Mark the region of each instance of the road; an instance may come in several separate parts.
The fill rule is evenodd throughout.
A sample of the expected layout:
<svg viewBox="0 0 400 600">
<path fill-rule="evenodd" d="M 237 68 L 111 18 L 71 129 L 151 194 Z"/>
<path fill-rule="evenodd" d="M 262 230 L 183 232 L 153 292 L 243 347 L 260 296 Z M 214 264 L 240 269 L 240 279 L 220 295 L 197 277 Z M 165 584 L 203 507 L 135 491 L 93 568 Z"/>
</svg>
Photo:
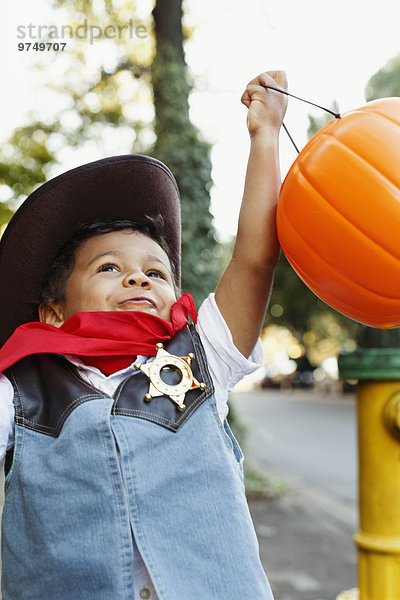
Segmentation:
<svg viewBox="0 0 400 600">
<path fill-rule="evenodd" d="M 309 493 L 331 510 L 347 524 L 356 526 L 357 518 L 356 508 L 357 498 L 357 461 L 355 404 L 353 395 L 339 396 L 323 396 L 314 391 L 259 390 L 255 392 L 233 394 L 231 398 L 232 405 L 249 428 L 247 448 L 248 458 L 254 460 L 267 472 L 277 474 L 292 485 L 301 487 L 305 494 Z"/>
</svg>

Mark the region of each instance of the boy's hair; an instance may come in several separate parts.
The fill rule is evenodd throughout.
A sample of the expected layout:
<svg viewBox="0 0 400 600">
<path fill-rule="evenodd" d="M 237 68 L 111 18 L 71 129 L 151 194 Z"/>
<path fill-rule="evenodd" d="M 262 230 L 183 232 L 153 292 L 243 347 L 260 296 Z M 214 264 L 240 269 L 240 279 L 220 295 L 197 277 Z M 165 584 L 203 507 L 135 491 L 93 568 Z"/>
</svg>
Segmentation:
<svg viewBox="0 0 400 600">
<path fill-rule="evenodd" d="M 80 225 L 75 232 L 58 253 L 44 279 L 38 305 L 43 304 L 57 303 L 63 299 L 68 280 L 75 266 L 76 251 L 82 242 L 94 236 L 127 229 L 147 235 L 161 247 L 166 253 L 170 262 L 175 293 L 178 297 L 180 292 L 177 280 L 177 275 L 164 234 L 164 220 L 161 214 L 153 216 L 145 216 L 140 221 L 120 220 L 98 221 L 89 224 L 85 223 Z"/>
</svg>

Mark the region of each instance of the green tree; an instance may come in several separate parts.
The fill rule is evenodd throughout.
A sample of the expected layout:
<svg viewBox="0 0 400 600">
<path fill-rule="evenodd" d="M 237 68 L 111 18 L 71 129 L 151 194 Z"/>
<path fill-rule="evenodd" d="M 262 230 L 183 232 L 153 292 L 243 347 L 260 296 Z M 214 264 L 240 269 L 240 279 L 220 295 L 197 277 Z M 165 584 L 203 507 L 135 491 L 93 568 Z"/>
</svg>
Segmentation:
<svg viewBox="0 0 400 600">
<path fill-rule="evenodd" d="M 84 148 L 89 156 L 95 153 L 94 159 L 109 153 L 108 138 L 115 137 L 115 129 L 119 131 L 125 142 L 121 144 L 121 152 L 130 152 L 133 145 L 137 153 L 149 147 L 148 134 L 152 124 L 137 117 L 144 102 L 151 103 L 150 70 L 154 46 L 153 38 L 149 35 L 147 39 L 132 41 L 122 36 L 114 40 L 99 39 L 92 47 L 87 39 L 67 40 L 67 53 L 53 57 L 50 53 L 39 53 L 35 67 L 48 75 L 45 87 L 49 93 L 45 115 L 39 105 L 31 116 L 28 124 L 17 128 L 0 150 L 0 183 L 6 188 L 9 198 L 8 206 L 15 208 L 38 185 L 54 174 L 55 168 L 64 162 L 66 152 Z M 107 0 L 93 4 L 84 0 L 75 0 L 67 4 L 59 0 L 52 0 L 53 6 L 64 13 L 65 20 L 73 29 L 86 20 L 93 26 L 116 21 L 116 13 L 113 3 Z M 151 14 L 145 24 L 151 32 Z M 122 6 L 119 14 L 125 14 Z"/>
<path fill-rule="evenodd" d="M 67 150 L 87 149 L 88 161 L 112 153 L 142 153 L 155 155 L 170 166 L 176 177 L 181 191 L 183 232 L 183 288 L 191 290 L 198 303 L 215 286 L 217 273 L 215 257 L 217 247 L 209 209 L 211 180 L 210 146 L 204 142 L 189 118 L 188 101 L 190 90 L 188 70 L 184 60 L 182 22 L 182 0 L 157 1 L 154 12 L 140 21 L 148 33 L 145 39 L 132 38 L 127 30 L 115 39 L 99 39 L 91 46 L 87 39 L 74 39 L 71 48 L 60 63 L 55 82 L 50 74 L 51 66 L 43 55 L 39 67 L 50 72 L 47 87 L 53 95 L 52 105 L 58 107 L 43 119 L 34 119 L 29 125 L 18 128 L 0 152 L 0 183 L 7 188 L 11 202 L 2 210 L 7 220 L 9 207 L 18 205 L 35 186 L 54 174 L 54 168 L 62 164 Z M 135 8 L 130 2 L 74 0 L 68 3 L 53 0 L 53 6 L 63 13 L 73 29 L 86 20 L 89 26 L 122 25 L 135 20 Z"/>
<path fill-rule="evenodd" d="M 400 96 L 400 54 L 391 59 L 368 80 L 365 90 L 365 95 L 367 102 L 378 98 Z"/>
</svg>

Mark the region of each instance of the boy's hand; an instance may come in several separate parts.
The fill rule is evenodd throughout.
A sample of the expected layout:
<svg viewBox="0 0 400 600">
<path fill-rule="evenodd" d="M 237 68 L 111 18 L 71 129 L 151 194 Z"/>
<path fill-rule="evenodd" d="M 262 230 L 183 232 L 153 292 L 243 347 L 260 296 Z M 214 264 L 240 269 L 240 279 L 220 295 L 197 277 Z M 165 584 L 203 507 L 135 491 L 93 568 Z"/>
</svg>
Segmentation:
<svg viewBox="0 0 400 600">
<path fill-rule="evenodd" d="M 248 108 L 247 121 L 247 125 L 251 138 L 266 129 L 270 135 L 272 128 L 279 132 L 286 111 L 287 103 L 287 96 L 276 91 L 263 88 L 262 84 L 280 88 L 287 90 L 287 79 L 284 71 L 268 71 L 253 79 L 247 86 L 245 91 L 242 96 L 241 101 Z"/>
</svg>

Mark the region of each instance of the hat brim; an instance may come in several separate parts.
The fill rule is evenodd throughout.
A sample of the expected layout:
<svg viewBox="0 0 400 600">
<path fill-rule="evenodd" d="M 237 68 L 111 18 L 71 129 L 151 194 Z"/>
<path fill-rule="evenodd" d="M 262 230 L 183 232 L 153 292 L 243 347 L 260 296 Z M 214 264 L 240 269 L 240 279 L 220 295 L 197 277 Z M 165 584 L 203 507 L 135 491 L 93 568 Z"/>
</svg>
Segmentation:
<svg viewBox="0 0 400 600">
<path fill-rule="evenodd" d="M 179 279 L 181 235 L 179 191 L 173 175 L 163 163 L 150 157 L 141 155 L 124 155 L 104 159 L 80 166 L 50 180 L 34 191 L 18 209 L 8 225 L 0 242 L 0 345 L 2 345 L 18 326 L 38 318 L 34 307 L 40 293 L 44 278 L 61 247 L 66 243 L 80 223 L 89 223 L 99 220 L 126 219 L 136 221 L 145 215 L 162 214 L 165 225 L 164 235 L 170 249 L 170 256 Z"/>
</svg>

